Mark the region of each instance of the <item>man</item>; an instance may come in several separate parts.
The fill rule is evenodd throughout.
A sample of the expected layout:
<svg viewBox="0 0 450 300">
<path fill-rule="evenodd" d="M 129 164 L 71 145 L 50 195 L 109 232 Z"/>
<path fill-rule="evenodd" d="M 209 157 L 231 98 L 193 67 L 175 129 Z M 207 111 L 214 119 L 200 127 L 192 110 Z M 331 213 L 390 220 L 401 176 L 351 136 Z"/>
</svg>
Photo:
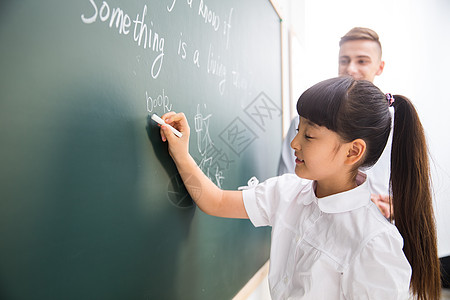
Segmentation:
<svg viewBox="0 0 450 300">
<path fill-rule="evenodd" d="M 372 30 L 367 28 L 355 27 L 340 39 L 339 64 L 338 72 L 339 76 L 348 75 L 357 80 L 363 79 L 373 82 L 376 76 L 380 75 L 383 71 L 385 63 L 381 58 L 382 54 L 381 44 L 378 35 Z"/>
<path fill-rule="evenodd" d="M 382 59 L 382 48 L 377 33 L 369 28 L 355 27 L 342 37 L 339 43 L 340 47 L 338 65 L 338 72 L 339 76 L 351 76 L 358 80 L 367 80 L 373 82 L 376 76 L 381 75 L 384 69 L 385 63 Z M 386 146 L 386 148 L 379 160 L 371 169 L 365 170 L 369 177 L 369 182 L 372 192 L 372 200 L 379 208 L 385 217 L 389 218 L 391 210 L 389 202 L 390 153 L 392 141 L 391 135 Z M 294 151 L 290 146 L 291 141 L 295 137 L 299 120 L 297 116 L 292 122 L 282 146 L 282 154 L 280 160 L 278 172 L 279 176 L 285 173 L 295 173 L 295 160 Z"/>
</svg>

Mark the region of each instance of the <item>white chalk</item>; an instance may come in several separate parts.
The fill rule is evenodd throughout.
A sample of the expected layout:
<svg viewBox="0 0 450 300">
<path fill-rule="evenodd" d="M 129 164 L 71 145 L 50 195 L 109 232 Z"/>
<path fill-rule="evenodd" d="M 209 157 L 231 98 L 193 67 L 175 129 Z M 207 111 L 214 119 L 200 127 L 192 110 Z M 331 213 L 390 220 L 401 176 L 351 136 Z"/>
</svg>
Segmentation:
<svg viewBox="0 0 450 300">
<path fill-rule="evenodd" d="M 155 114 L 154 114 L 151 116 L 152 120 L 153 120 L 158 123 L 158 124 L 167 126 L 175 135 L 181 138 L 182 137 L 182 133 L 178 131 L 178 130 L 174 128 L 170 125 L 166 123 L 165 122 L 165 121 Z"/>
</svg>

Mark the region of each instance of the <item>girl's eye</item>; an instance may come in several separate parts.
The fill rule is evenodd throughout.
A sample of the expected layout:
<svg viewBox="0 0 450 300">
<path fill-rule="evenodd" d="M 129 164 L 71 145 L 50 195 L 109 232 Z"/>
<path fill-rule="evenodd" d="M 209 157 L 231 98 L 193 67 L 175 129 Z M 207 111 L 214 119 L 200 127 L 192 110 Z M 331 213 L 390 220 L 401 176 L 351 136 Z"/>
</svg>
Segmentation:
<svg viewBox="0 0 450 300">
<path fill-rule="evenodd" d="M 312 139 L 312 137 L 306 134 L 305 133 L 305 138 L 308 139 Z"/>
</svg>

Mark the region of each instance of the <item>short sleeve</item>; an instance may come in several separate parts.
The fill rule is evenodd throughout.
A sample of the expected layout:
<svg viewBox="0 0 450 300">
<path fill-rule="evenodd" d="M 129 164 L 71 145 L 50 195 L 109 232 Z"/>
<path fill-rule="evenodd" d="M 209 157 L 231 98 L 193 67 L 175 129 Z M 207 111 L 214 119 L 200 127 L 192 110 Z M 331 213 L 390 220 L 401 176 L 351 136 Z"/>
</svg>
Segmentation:
<svg viewBox="0 0 450 300">
<path fill-rule="evenodd" d="M 412 270 L 402 250 L 403 241 L 399 233 L 395 229 L 379 234 L 368 242 L 349 266 L 343 273 L 342 288 L 346 299 L 381 299 L 385 300 L 392 299 L 408 299 L 411 274 Z"/>
<path fill-rule="evenodd" d="M 243 191 L 244 206 L 249 217 L 254 226 L 273 226 L 275 216 L 280 203 L 280 190 L 286 188 L 286 179 L 296 175 L 288 174 L 283 176 L 271 178 L 253 188 L 249 189 Z"/>
</svg>

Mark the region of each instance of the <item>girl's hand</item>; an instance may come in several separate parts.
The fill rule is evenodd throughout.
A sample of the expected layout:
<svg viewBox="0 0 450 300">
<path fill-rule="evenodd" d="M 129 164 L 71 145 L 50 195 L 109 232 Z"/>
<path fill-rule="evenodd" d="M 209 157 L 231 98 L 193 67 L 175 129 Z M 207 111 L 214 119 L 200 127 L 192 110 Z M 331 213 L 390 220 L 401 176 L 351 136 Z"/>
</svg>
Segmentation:
<svg viewBox="0 0 450 300">
<path fill-rule="evenodd" d="M 180 138 L 175 135 L 167 126 L 162 125 L 160 130 L 162 141 L 165 142 L 167 141 L 169 145 L 169 153 L 176 163 L 181 160 L 185 159 L 189 154 L 189 144 L 190 128 L 184 113 L 169 112 L 165 114 L 161 117 L 165 122 L 173 127 L 182 133 L 182 137 Z"/>
</svg>

